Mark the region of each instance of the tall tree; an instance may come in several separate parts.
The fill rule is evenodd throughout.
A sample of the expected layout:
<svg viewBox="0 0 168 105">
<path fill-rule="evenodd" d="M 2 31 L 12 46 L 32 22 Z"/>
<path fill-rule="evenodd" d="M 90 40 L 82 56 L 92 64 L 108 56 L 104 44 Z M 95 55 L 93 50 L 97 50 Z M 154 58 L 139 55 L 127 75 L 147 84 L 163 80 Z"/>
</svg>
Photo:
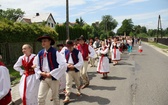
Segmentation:
<svg viewBox="0 0 168 105">
<path fill-rule="evenodd" d="M 109 32 L 114 30 L 117 26 L 118 24 L 116 20 L 110 15 L 106 15 L 102 16 L 102 21 L 100 23 L 100 29 L 103 30 L 104 30 L 104 31 L 108 37 L 109 35 L 108 34 Z"/>
<path fill-rule="evenodd" d="M 76 19 L 77 26 L 81 26 L 81 27 L 85 25 L 85 23 L 83 19 L 82 18 L 82 17 Z"/>
<path fill-rule="evenodd" d="M 117 34 L 120 35 L 124 35 L 125 32 L 126 34 L 127 35 L 131 34 L 129 33 L 133 31 L 133 25 L 134 27 L 132 20 L 133 19 L 126 19 L 122 22 L 122 26 L 117 30 Z"/>
<path fill-rule="evenodd" d="M 0 16 L 1 15 L 0 17 L 5 18 L 12 21 L 16 21 L 18 18 L 19 17 L 24 15 L 26 13 L 19 8 L 17 9 L 12 9 L 8 8 L 7 10 L 1 10 Z"/>
</svg>

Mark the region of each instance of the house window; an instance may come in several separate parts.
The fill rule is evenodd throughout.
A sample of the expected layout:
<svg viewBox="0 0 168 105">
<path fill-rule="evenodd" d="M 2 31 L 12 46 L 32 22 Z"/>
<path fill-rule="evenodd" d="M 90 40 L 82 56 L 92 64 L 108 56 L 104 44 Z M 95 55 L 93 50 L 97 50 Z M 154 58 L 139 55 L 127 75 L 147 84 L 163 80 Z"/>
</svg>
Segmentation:
<svg viewBox="0 0 168 105">
<path fill-rule="evenodd" d="M 54 27 L 54 25 L 55 24 L 51 23 L 51 27 Z"/>
<path fill-rule="evenodd" d="M 50 23 L 48 23 L 48 26 L 50 26 Z"/>
</svg>

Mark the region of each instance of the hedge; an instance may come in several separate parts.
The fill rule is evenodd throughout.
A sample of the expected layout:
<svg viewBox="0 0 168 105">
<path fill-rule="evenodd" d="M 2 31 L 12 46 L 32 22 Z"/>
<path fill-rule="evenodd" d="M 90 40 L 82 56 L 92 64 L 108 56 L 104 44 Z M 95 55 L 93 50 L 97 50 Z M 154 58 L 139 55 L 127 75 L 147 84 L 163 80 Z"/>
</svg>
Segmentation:
<svg viewBox="0 0 168 105">
<path fill-rule="evenodd" d="M 43 35 L 44 34 L 48 34 L 52 36 L 53 38 L 57 39 L 58 35 L 55 30 L 49 27 L 44 26 L 37 24 L 28 24 L 18 23 L 14 23 L 10 21 L 0 21 L 0 43 L 22 42 L 35 42 L 37 38 Z"/>
</svg>

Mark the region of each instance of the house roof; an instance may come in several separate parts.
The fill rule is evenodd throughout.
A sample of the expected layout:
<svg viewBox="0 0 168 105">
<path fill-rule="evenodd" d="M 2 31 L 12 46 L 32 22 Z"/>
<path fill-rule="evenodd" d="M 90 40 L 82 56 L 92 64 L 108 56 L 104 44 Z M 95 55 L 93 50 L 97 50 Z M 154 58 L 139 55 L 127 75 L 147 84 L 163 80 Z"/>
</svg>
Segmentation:
<svg viewBox="0 0 168 105">
<path fill-rule="evenodd" d="M 37 23 L 45 21 L 47 21 L 48 17 L 49 19 L 50 14 L 53 19 L 54 23 L 56 23 L 51 13 L 38 13 L 38 14 L 37 16 L 37 12 L 35 15 L 25 16 L 24 16 L 21 18 L 25 20 L 26 18 L 26 20 L 29 19 L 30 19 L 33 24 L 34 22 Z"/>
</svg>

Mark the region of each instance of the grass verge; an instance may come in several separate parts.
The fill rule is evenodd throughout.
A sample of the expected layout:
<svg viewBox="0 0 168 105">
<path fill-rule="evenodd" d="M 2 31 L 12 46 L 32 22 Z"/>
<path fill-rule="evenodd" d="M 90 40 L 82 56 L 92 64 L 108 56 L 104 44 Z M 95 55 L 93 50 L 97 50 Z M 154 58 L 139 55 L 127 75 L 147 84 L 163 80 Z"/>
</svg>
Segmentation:
<svg viewBox="0 0 168 105">
<path fill-rule="evenodd" d="M 12 66 L 7 66 L 7 67 L 9 70 L 11 81 L 11 85 L 13 86 L 17 84 L 18 83 L 19 83 L 21 77 L 19 73 L 20 72 L 18 72 L 12 68 L 14 67 Z"/>
<path fill-rule="evenodd" d="M 153 42 L 149 42 L 149 44 L 150 44 L 162 49 L 168 49 L 168 46 L 161 44 Z"/>
</svg>

